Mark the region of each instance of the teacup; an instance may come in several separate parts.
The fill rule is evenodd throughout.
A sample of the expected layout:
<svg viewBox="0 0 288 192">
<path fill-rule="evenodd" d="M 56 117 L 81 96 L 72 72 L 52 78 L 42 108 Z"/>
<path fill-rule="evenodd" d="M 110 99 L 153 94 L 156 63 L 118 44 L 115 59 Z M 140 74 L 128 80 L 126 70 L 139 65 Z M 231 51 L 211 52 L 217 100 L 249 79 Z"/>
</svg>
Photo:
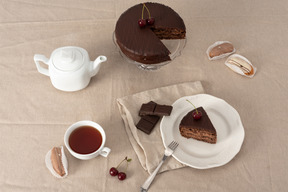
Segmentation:
<svg viewBox="0 0 288 192">
<path fill-rule="evenodd" d="M 108 156 L 111 150 L 110 148 L 104 147 L 106 139 L 106 135 L 103 129 L 100 125 L 96 123 L 91 121 L 86 120 L 84 121 L 80 121 L 73 124 L 66 130 L 64 137 L 64 142 L 66 147 L 71 154 L 72 155 L 77 158 L 83 160 L 88 160 L 96 157 L 99 155 L 106 157 Z"/>
</svg>

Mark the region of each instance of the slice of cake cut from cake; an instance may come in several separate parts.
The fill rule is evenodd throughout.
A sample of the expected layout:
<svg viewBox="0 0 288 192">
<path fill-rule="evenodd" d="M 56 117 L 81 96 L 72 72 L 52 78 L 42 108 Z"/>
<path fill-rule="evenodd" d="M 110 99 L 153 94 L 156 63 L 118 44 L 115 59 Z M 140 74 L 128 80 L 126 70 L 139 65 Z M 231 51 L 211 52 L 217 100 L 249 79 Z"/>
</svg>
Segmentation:
<svg viewBox="0 0 288 192">
<path fill-rule="evenodd" d="M 215 144 L 217 140 L 217 132 L 203 107 L 200 107 L 196 109 L 202 113 L 202 117 L 196 121 L 193 117 L 193 112 L 196 111 L 195 109 L 189 112 L 185 115 L 181 121 L 179 126 L 180 134 L 184 137 L 189 138 L 193 138 L 197 140 L 202 141 L 213 144 Z"/>
</svg>

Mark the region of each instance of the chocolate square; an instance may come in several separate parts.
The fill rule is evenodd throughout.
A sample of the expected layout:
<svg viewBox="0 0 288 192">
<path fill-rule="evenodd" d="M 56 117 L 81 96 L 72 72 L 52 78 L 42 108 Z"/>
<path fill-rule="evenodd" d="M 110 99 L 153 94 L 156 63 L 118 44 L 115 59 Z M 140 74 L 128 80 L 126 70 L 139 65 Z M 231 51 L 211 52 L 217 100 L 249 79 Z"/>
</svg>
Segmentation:
<svg viewBox="0 0 288 192">
<path fill-rule="evenodd" d="M 172 106 L 164 105 L 156 105 L 156 106 L 154 110 L 154 115 L 163 116 L 168 116 L 170 115 L 173 108 Z"/>
<path fill-rule="evenodd" d="M 154 125 L 152 123 L 141 118 L 137 125 L 136 126 L 136 127 L 147 134 L 150 134 L 152 130 L 154 127 Z"/>
<path fill-rule="evenodd" d="M 153 115 L 154 110 L 157 104 L 155 102 L 151 101 L 145 104 L 142 104 L 142 105 L 139 112 L 139 116 L 152 115 Z"/>
<path fill-rule="evenodd" d="M 147 134 L 150 134 L 153 129 L 157 123 L 160 118 L 161 117 L 148 115 L 143 117 L 142 117 L 136 126 L 139 129 Z"/>
<path fill-rule="evenodd" d="M 160 118 L 159 116 L 151 115 L 145 115 L 147 116 L 143 116 L 142 119 L 146 120 L 150 122 L 151 122 L 151 123 L 156 125 L 156 124 Z"/>
</svg>

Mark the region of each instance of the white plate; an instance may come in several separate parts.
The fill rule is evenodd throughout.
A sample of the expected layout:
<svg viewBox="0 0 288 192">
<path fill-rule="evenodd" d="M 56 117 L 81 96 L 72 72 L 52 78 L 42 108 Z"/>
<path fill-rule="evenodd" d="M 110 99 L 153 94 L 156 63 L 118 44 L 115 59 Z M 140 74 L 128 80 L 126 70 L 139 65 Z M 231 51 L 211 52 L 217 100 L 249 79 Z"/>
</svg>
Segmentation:
<svg viewBox="0 0 288 192">
<path fill-rule="evenodd" d="M 164 116 L 161 122 L 160 127 L 162 139 L 165 147 L 166 148 L 172 140 L 179 142 L 179 146 L 173 154 L 173 157 L 180 162 L 193 168 L 204 169 L 221 166 L 227 163 L 234 158 L 234 157 L 239 151 L 244 139 L 244 129 L 238 112 L 231 106 L 223 100 L 207 94 L 198 94 L 198 95 L 183 97 L 174 102 L 172 112 L 170 116 Z M 188 139 L 180 135 L 179 126 L 180 122 L 185 115 L 194 108 L 186 99 L 190 100 L 197 108 L 201 106 L 204 108 L 208 115 L 217 132 L 217 144 L 211 144 L 196 140 L 192 138 Z"/>
</svg>

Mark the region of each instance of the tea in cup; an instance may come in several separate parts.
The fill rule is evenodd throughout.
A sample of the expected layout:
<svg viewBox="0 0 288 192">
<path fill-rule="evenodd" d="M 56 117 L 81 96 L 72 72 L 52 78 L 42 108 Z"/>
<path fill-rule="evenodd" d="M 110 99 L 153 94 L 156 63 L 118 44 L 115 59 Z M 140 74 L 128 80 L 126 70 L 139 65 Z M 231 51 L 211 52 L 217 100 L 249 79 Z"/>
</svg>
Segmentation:
<svg viewBox="0 0 288 192">
<path fill-rule="evenodd" d="M 79 159 L 86 160 L 91 159 L 99 155 L 106 157 L 108 156 L 111 150 L 109 148 L 105 147 L 104 147 L 106 139 L 106 136 L 104 131 L 102 127 L 98 124 L 94 122 L 90 121 L 79 121 L 70 126 L 66 131 L 65 135 L 64 136 L 64 142 L 66 147 L 71 154 L 75 157 Z"/>
</svg>

